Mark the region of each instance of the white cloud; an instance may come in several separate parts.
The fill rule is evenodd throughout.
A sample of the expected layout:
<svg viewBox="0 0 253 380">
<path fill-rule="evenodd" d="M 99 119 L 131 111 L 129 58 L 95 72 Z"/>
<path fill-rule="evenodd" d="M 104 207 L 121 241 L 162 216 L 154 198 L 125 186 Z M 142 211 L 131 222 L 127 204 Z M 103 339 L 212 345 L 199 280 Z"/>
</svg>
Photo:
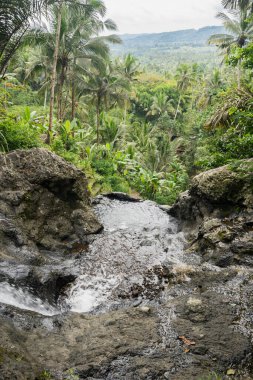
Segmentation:
<svg viewBox="0 0 253 380">
<path fill-rule="evenodd" d="M 210 25 L 220 25 L 219 21 L 215 17 L 217 11 L 221 8 L 220 4 L 220 0 L 134 0 L 104 0 L 108 10 L 107 16 L 111 18 L 117 23 L 120 33 L 148 33 L 163 32 L 191 28 L 198 28 Z"/>
</svg>

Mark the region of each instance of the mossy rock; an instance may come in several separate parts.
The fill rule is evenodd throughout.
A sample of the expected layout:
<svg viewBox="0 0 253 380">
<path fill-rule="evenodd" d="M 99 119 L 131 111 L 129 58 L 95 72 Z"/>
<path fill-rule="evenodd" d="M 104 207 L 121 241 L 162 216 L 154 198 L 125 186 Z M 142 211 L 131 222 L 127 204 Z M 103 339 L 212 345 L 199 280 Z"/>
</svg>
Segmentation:
<svg viewBox="0 0 253 380">
<path fill-rule="evenodd" d="M 240 206 L 253 208 L 253 159 L 248 160 L 242 160 L 232 166 L 228 165 L 205 172 L 200 174 L 193 179 L 190 191 L 191 195 L 197 195 L 206 199 L 211 202 L 222 203 L 224 204 L 229 203 Z"/>
</svg>

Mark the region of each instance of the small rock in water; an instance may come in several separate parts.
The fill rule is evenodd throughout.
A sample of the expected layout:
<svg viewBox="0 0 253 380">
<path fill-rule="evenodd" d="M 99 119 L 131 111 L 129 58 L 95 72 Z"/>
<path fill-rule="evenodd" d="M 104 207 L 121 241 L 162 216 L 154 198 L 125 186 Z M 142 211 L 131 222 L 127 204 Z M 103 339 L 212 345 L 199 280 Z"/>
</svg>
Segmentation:
<svg viewBox="0 0 253 380">
<path fill-rule="evenodd" d="M 165 212 L 169 213 L 170 209 L 171 211 L 171 206 L 165 205 L 160 205 L 159 208 Z"/>
<path fill-rule="evenodd" d="M 144 313 L 149 313 L 151 311 L 150 307 L 146 306 L 143 306 L 139 308 L 140 311 Z"/>
<path fill-rule="evenodd" d="M 227 371 L 227 375 L 230 376 L 235 375 L 236 371 L 233 369 L 228 369 Z"/>
<path fill-rule="evenodd" d="M 142 300 L 138 300 L 134 302 L 132 306 L 134 307 L 138 307 L 142 302 Z"/>
<path fill-rule="evenodd" d="M 191 296 L 187 302 L 187 305 L 193 308 L 201 305 L 202 303 L 203 302 L 199 299 L 197 298 L 193 298 Z"/>
</svg>

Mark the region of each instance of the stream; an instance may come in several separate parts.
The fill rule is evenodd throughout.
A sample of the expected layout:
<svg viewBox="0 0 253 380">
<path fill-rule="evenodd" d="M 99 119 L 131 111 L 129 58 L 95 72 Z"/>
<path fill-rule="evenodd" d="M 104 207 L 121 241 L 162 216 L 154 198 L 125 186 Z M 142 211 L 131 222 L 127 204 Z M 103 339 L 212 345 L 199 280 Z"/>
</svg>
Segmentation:
<svg viewBox="0 0 253 380">
<path fill-rule="evenodd" d="M 17 373 L 27 373 L 26 379 L 31 378 L 30 357 L 37 363 L 38 370 L 45 369 L 57 380 L 69 379 L 74 374 L 79 379 L 100 380 L 154 380 L 158 379 L 181 380 L 190 379 L 208 379 L 213 370 L 217 373 L 240 371 L 241 376 L 234 379 L 247 379 L 252 352 L 253 294 L 252 268 L 241 266 L 219 267 L 193 250 L 185 250 L 186 238 L 177 220 L 168 214 L 168 210 L 150 201 L 138 201 L 119 194 L 98 197 L 93 200 L 94 213 L 105 228 L 100 233 L 86 236 L 83 242 L 75 245 L 67 252 L 42 250 L 31 259 L 19 261 L 19 255 L 25 256 L 27 247 L 23 247 L 16 252 L 17 261 L 3 260 L 0 264 L 0 315 L 2 323 L 2 346 L 6 347 L 6 366 L 2 368 L 3 379 L 14 380 L 12 368 L 17 368 Z M 23 355 L 28 359 L 20 360 Z M 14 363 L 9 365 L 10 358 Z"/>
<path fill-rule="evenodd" d="M 169 215 L 153 202 L 149 201 L 118 200 L 100 196 L 94 202 L 94 210 L 104 227 L 103 232 L 97 235 L 89 236 L 87 245 L 79 248 L 79 253 L 73 258 L 69 257 L 62 261 L 62 257 L 51 257 L 47 265 L 43 267 L 42 271 L 51 272 L 68 270 L 74 272 L 76 279 L 58 298 L 56 303 L 47 302 L 31 292 L 29 288 L 5 281 L 0 283 L 0 302 L 22 309 L 33 311 L 46 316 L 51 316 L 67 311 L 79 313 L 99 313 L 124 307 L 157 303 L 165 296 L 164 291 L 168 276 L 168 271 L 179 270 L 191 265 L 199 264 L 199 258 L 193 254 L 189 257 L 183 253 L 185 241 L 183 233 L 179 231 L 177 221 Z M 29 268 L 14 267 L 12 277 L 17 278 L 19 273 L 29 272 Z M 1 268 L 3 272 L 4 263 Z"/>
</svg>

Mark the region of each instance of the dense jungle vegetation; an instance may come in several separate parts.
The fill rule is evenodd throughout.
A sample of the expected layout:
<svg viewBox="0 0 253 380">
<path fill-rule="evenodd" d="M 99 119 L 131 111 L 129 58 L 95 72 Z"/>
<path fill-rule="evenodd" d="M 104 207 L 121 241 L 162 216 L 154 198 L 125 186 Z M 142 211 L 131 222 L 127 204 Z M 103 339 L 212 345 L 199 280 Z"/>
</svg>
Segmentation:
<svg viewBox="0 0 253 380">
<path fill-rule="evenodd" d="M 114 59 L 109 51 L 112 44 L 121 44 L 120 38 L 116 34 L 116 24 L 111 20 L 106 19 L 106 8 L 102 0 L 54 0 L 48 1 L 10 0 L 8 4 L 1 2 L 0 31 L 0 150 L 5 152 L 20 148 L 47 147 L 84 170 L 89 180 L 89 187 L 92 193 L 119 191 L 132 193 L 165 204 L 174 202 L 179 193 L 187 188 L 190 177 L 196 173 L 244 158 L 252 157 L 253 147 L 253 82 L 252 78 L 253 60 L 253 8 L 251 0 L 223 1 L 224 12 L 218 14 L 227 32 L 209 37 L 209 44 L 219 48 L 215 54 L 222 56 L 223 64 L 212 67 L 197 60 L 193 64 L 182 63 L 172 70 L 170 64 L 165 61 L 161 62 L 162 70 L 152 70 L 140 64 L 136 58 L 130 54 Z"/>
</svg>

